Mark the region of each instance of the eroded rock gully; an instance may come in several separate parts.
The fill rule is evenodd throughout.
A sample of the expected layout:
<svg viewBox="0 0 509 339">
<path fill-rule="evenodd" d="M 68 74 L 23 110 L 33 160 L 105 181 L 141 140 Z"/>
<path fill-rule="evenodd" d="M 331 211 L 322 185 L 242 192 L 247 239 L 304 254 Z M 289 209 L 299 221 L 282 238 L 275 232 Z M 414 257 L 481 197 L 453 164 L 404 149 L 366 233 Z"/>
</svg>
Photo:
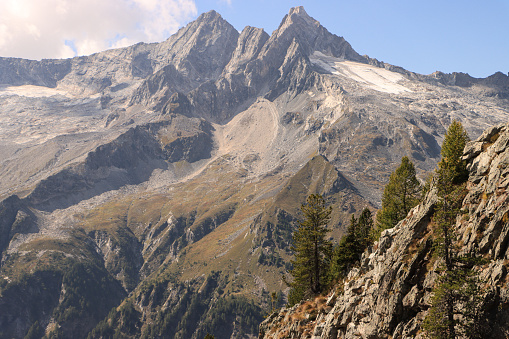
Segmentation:
<svg viewBox="0 0 509 339">
<path fill-rule="evenodd" d="M 431 218 L 437 198 L 436 192 L 432 189 L 423 202 L 410 211 L 409 215 L 396 226 L 383 232 L 379 241 L 363 255 L 360 266 L 352 270 L 345 281 L 319 303 L 319 299 L 305 302 L 271 315 L 260 325 L 260 338 L 424 338 L 421 324 L 427 312 L 432 289 L 437 276 L 432 258 Z M 509 123 L 488 129 L 475 141 L 470 142 L 465 149 L 463 158 L 467 161 L 470 173 L 467 185 L 468 193 L 464 199 L 462 209 L 464 213 L 457 218 L 456 228 L 458 243 L 463 254 L 476 252 L 490 261 L 479 269 L 484 284 L 485 298 L 489 308 L 491 333 L 491 338 L 507 338 L 509 334 L 509 288 L 506 278 L 509 255 L 509 205 L 507 188 L 509 184 Z"/>
</svg>

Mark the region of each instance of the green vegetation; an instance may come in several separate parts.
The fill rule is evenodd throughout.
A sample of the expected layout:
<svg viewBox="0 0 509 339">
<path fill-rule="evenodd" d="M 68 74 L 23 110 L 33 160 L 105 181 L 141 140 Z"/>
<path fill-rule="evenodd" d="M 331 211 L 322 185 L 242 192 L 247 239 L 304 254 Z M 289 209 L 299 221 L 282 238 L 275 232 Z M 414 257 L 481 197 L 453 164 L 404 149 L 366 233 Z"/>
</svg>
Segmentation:
<svg viewBox="0 0 509 339">
<path fill-rule="evenodd" d="M 230 176 L 227 157 L 217 162 L 200 177 L 175 186 L 175 190 L 156 196 L 124 196 L 76 217 L 81 220 L 77 233 L 68 238 L 40 237 L 19 247 L 23 252 L 6 255 L 2 269 L 9 280 L 0 280 L 2 294 L 17 295 L 23 290 L 31 291 L 20 310 L 31 302 L 30 317 L 25 329 L 27 338 L 38 337 L 47 324 L 40 320 L 50 315 L 57 321 L 48 337 L 124 338 L 179 338 L 213 336 L 219 338 L 231 335 L 235 323 L 235 333 L 255 334 L 263 314 L 274 311 L 286 301 L 279 288 L 279 276 L 289 270 L 293 276 L 288 303 L 293 304 L 305 298 L 326 292 L 333 282 L 344 278 L 375 238 L 372 213 L 367 207 L 357 214 L 366 203 L 355 195 L 348 183 L 326 159 L 316 156 L 293 179 L 275 175 L 264 181 L 250 183 L 239 190 L 244 179 Z M 462 319 L 454 319 L 454 333 L 478 333 L 482 326 L 483 311 L 479 296 L 479 281 L 475 273 L 476 261 L 457 256 L 453 228 L 463 187 L 464 167 L 457 154 L 469 138 L 458 128 L 447 135 L 438 171 L 444 189 L 455 188 L 454 192 L 444 192 L 435 214 L 435 254 L 446 262 L 437 281 L 427 322 L 427 333 L 450 333 L 447 311 L 462 312 Z M 404 156 L 385 189 L 382 209 L 376 226 L 378 230 L 394 226 L 418 202 L 420 190 L 413 164 Z M 326 201 L 346 208 L 332 210 L 319 194 L 311 194 L 301 208 L 304 218 L 297 231 L 295 227 L 300 203 L 312 191 L 328 195 Z M 331 225 L 348 225 L 348 217 L 350 222 L 345 234 L 336 247 L 332 248 L 329 235 L 338 236 L 344 229 L 338 226 L 333 234 Z M 112 247 L 107 256 L 96 249 L 104 243 Z M 274 196 L 274 183 L 284 188 Z M 259 278 L 268 286 L 260 293 Z M 261 216 L 253 220 L 252 216 L 261 211 Z M 462 146 L 448 144 L 463 141 Z M 38 291 L 28 286 L 41 286 Z M 217 173 L 225 176 L 217 180 Z"/>
<path fill-rule="evenodd" d="M 42 338 L 45 334 L 44 328 L 40 325 L 39 321 L 36 321 L 30 328 L 28 332 L 25 336 L 24 339 L 38 339 Z"/>
<path fill-rule="evenodd" d="M 441 160 L 438 165 L 438 171 L 443 180 L 448 183 L 459 184 L 465 181 L 468 176 L 468 172 L 466 169 L 466 162 L 460 159 L 467 142 L 470 140 L 466 131 L 460 122 L 454 120 L 449 127 L 446 133 L 442 147 L 441 154 Z"/>
<path fill-rule="evenodd" d="M 332 248 L 332 243 L 325 238 L 328 232 L 327 225 L 330 220 L 330 216 L 332 211 L 332 207 L 327 207 L 324 199 L 321 195 L 313 194 L 307 198 L 306 203 L 300 207 L 305 218 L 300 224 L 300 226 L 294 234 L 293 239 L 294 243 L 292 249 L 296 257 L 292 262 L 294 268 L 290 271 L 294 281 L 290 283 L 291 289 L 289 296 L 289 304 L 292 305 L 305 298 L 318 294 L 323 291 L 326 286 L 329 266 L 329 260 Z"/>
<path fill-rule="evenodd" d="M 140 317 L 141 317 L 141 313 L 137 311 L 135 306 L 130 299 L 129 301 L 123 303 L 118 309 L 113 309 L 105 320 L 101 321 L 89 334 L 87 338 L 123 338 L 136 337 L 136 333 L 140 330 L 141 326 Z"/>
<path fill-rule="evenodd" d="M 436 173 L 436 188 L 439 199 L 437 203 L 433 218 L 434 226 L 434 255 L 444 263 L 440 266 L 440 275 L 435 284 L 431 301 L 431 306 L 423 323 L 423 327 L 429 338 L 446 339 L 454 339 L 460 336 L 471 338 L 483 338 L 490 334 L 485 317 L 480 288 L 480 282 L 477 276 L 475 268 L 482 260 L 471 256 L 460 255 L 456 243 L 456 235 L 454 229 L 466 191 L 464 182 L 467 178 L 466 165 L 461 159 L 462 152 L 468 139 L 467 134 L 459 122 L 454 121 L 448 129 L 442 149 L 442 159 L 439 163 Z"/>
<path fill-rule="evenodd" d="M 358 262 L 363 252 L 373 241 L 372 233 L 373 227 L 373 221 L 371 211 L 366 207 L 361 213 L 357 220 L 352 213 L 351 221 L 346 234 L 340 241 L 338 245 L 334 249 L 332 257 L 330 273 L 332 279 L 336 279 L 345 277 L 351 267 Z"/>
<path fill-rule="evenodd" d="M 205 333 L 210 333 L 219 338 L 223 338 L 230 335 L 234 322 L 238 322 L 239 338 L 250 333 L 257 333 L 259 324 L 263 321 L 262 313 L 259 307 L 255 305 L 253 301 L 241 296 L 230 296 L 217 300 L 217 303 L 213 304 L 203 321 L 201 328 L 198 332 L 197 337 L 201 337 Z"/>
<path fill-rule="evenodd" d="M 377 215 L 377 233 L 378 237 L 383 230 L 394 227 L 399 221 L 405 218 L 410 210 L 418 204 L 421 193 L 421 186 L 416 177 L 416 171 L 412 162 L 406 156 L 402 158 L 400 166 L 391 174 L 388 184 L 385 187 L 382 199 L 382 207 Z"/>
<path fill-rule="evenodd" d="M 111 308 L 118 304 L 125 296 L 124 290 L 118 281 L 111 277 L 103 267 L 88 263 L 72 262 L 63 274 L 62 283 L 65 289 L 65 293 L 63 298 L 53 312 L 53 317 L 61 326 L 63 337 L 79 337 L 91 330 L 108 312 Z"/>
<path fill-rule="evenodd" d="M 289 284 L 291 288 L 287 301 L 290 306 L 310 297 L 321 293 L 327 290 L 332 282 L 345 277 L 349 269 L 359 261 L 363 252 L 373 241 L 373 220 L 371 211 L 367 208 L 362 211 L 357 220 L 352 213 L 347 233 L 341 240 L 339 244 L 333 248 L 331 242 L 325 239 L 328 231 L 327 227 L 332 211 L 332 207 L 326 207 L 324 198 L 317 194 L 312 194 L 307 199 L 306 204 L 302 205 L 302 211 L 305 219 L 294 233 L 293 239 L 294 243 L 292 249 L 296 257 L 292 262 L 293 267 L 290 271 L 294 280 Z"/>
<path fill-rule="evenodd" d="M 183 283 L 173 276 L 164 277 L 163 275 L 144 283 L 134 295 L 125 301 L 120 307 L 113 309 L 105 319 L 98 324 L 88 336 L 89 339 L 96 338 L 203 338 L 207 333 L 219 338 L 230 336 L 234 327 L 239 333 L 248 334 L 256 333 L 259 323 L 263 320 L 261 308 L 242 295 L 232 294 L 227 295 L 228 277 L 221 272 L 212 272 L 206 279 L 199 278 Z"/>
</svg>

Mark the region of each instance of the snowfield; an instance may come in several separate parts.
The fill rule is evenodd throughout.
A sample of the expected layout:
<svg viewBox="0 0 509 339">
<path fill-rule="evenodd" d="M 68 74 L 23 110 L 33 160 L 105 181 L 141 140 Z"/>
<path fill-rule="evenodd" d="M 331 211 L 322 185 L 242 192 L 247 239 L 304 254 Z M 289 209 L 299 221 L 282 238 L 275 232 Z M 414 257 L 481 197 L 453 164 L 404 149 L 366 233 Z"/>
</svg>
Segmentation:
<svg viewBox="0 0 509 339">
<path fill-rule="evenodd" d="M 310 61 L 314 64 L 333 74 L 349 78 L 358 82 L 372 89 L 382 92 L 393 94 L 397 94 L 405 92 L 412 92 L 411 90 L 400 83 L 406 80 L 404 76 L 398 73 L 366 64 L 346 60 L 325 55 L 320 52 L 316 51 L 310 56 Z"/>
<path fill-rule="evenodd" d="M 70 96 L 68 92 L 63 90 L 41 86 L 31 85 L 12 86 L 6 85 L 0 85 L 0 96 L 10 96 L 15 95 L 19 96 L 36 98 L 45 97 L 49 97 L 57 95 Z"/>
</svg>

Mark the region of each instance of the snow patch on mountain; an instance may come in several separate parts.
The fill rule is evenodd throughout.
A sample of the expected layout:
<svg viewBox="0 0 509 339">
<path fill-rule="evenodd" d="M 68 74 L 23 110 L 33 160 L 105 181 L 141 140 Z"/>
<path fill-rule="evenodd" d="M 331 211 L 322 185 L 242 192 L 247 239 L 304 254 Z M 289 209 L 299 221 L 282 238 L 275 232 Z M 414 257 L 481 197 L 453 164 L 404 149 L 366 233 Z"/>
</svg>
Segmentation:
<svg viewBox="0 0 509 339">
<path fill-rule="evenodd" d="M 399 82 L 405 81 L 405 77 L 398 73 L 366 64 L 346 60 L 325 55 L 319 51 L 315 51 L 310 57 L 310 61 L 314 64 L 333 74 L 349 78 L 358 82 L 372 89 L 382 92 L 393 94 L 399 94 L 405 92 L 413 92 L 408 88 Z"/>
<path fill-rule="evenodd" d="M 14 95 L 26 97 L 31 97 L 35 98 L 44 97 L 49 97 L 57 95 L 67 96 L 70 97 L 70 94 L 66 91 L 58 89 L 41 86 L 32 85 L 10 86 L 4 86 L 0 85 L 0 96 L 10 96 Z"/>
</svg>

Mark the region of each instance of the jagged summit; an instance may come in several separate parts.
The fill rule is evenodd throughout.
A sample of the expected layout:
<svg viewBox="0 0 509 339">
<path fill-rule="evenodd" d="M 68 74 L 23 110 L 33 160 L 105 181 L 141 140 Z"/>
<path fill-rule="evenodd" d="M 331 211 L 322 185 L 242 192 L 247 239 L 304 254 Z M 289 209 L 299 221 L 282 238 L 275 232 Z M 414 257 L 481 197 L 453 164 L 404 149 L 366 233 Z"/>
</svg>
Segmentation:
<svg viewBox="0 0 509 339">
<path fill-rule="evenodd" d="M 261 55 L 271 54 L 270 50 L 275 45 L 284 50 L 292 49 L 296 51 L 300 51 L 304 56 L 309 57 L 317 50 L 325 55 L 361 62 L 366 62 L 364 57 L 359 55 L 344 38 L 335 35 L 331 33 L 316 20 L 309 16 L 302 6 L 291 8 L 288 14 L 284 17 L 279 26 L 272 34 L 262 50 Z"/>
<path fill-rule="evenodd" d="M 289 11 L 289 15 L 295 14 L 305 16 L 309 16 L 306 11 L 305 12 L 304 6 L 295 6 L 297 7 L 292 7 Z"/>
<path fill-rule="evenodd" d="M 278 29 L 284 29 L 292 24 L 305 24 L 308 28 L 319 27 L 320 23 L 316 20 L 308 15 L 303 6 L 299 6 L 290 9 L 289 13 L 284 17 Z"/>
<path fill-rule="evenodd" d="M 226 23 L 228 22 L 221 16 L 221 14 L 214 10 L 210 10 L 210 11 L 200 14 L 194 21 L 190 22 L 190 24 L 197 23 L 211 23 L 216 21 L 220 21 Z"/>
</svg>

